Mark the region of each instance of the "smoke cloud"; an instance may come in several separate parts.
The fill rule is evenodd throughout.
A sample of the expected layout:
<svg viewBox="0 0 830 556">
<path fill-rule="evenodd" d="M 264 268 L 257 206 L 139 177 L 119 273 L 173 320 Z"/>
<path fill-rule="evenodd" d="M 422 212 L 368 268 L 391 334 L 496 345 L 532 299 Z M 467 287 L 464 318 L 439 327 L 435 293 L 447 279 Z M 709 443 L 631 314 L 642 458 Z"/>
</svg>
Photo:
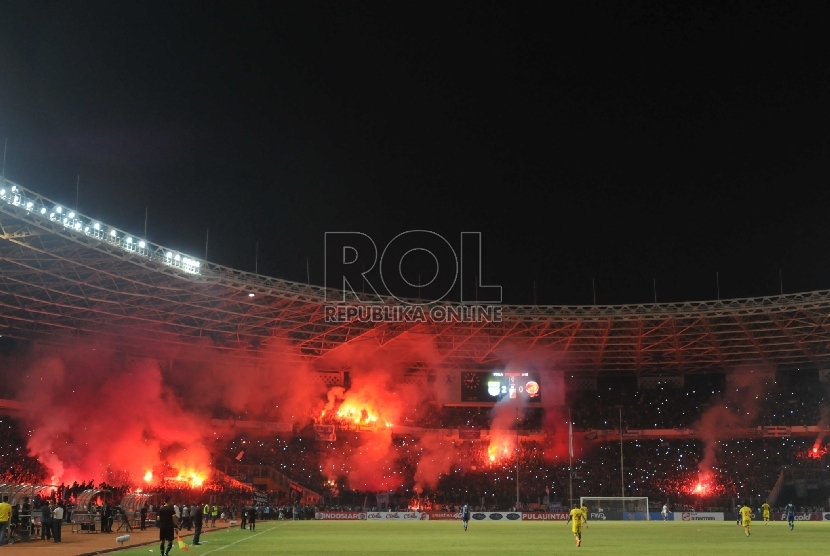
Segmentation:
<svg viewBox="0 0 830 556">
<path fill-rule="evenodd" d="M 698 467 L 702 483 L 711 481 L 716 470 L 717 464 L 718 442 L 730 437 L 730 430 L 751 426 L 761 410 L 761 404 L 770 383 L 774 381 L 774 371 L 759 367 L 750 368 L 744 367 L 736 369 L 727 375 L 725 391 L 714 397 L 710 407 L 704 411 L 700 418 L 692 427 L 699 435 L 704 444 L 704 453 Z"/>
</svg>

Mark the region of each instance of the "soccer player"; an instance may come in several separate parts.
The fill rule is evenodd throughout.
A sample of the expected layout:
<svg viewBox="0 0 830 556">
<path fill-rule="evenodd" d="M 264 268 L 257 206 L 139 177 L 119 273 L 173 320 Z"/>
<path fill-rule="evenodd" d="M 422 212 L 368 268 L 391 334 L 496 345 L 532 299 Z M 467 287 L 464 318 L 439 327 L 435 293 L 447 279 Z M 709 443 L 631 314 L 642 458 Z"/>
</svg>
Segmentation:
<svg viewBox="0 0 830 556">
<path fill-rule="evenodd" d="M 769 524 L 770 514 L 770 506 L 766 501 L 761 507 L 764 521 L 766 526 L 767 525 Z"/>
<path fill-rule="evenodd" d="M 568 523 L 574 522 L 571 525 L 572 531 L 576 540 L 576 546 L 581 547 L 581 529 L 582 525 L 585 521 L 585 515 L 580 507 L 574 507 L 569 513 Z"/>
<path fill-rule="evenodd" d="M 667 521 L 668 517 L 668 509 L 667 504 L 664 504 L 662 508 L 661 514 L 662 514 L 663 521 Z"/>
<path fill-rule="evenodd" d="M 787 517 L 789 527 L 790 527 L 791 532 L 794 528 L 794 507 L 792 503 L 790 503 L 786 506 L 785 510 Z"/>
<path fill-rule="evenodd" d="M 741 508 L 741 504 L 737 504 L 735 509 L 736 515 L 736 526 L 740 526 L 742 522 L 741 514 L 740 512 Z"/>
<path fill-rule="evenodd" d="M 752 513 L 752 509 L 746 505 L 745 505 L 740 508 L 740 513 L 743 526 L 747 537 L 750 536 L 750 528 Z"/>
<path fill-rule="evenodd" d="M 470 508 L 466 503 L 461 510 L 461 514 L 463 525 L 464 531 L 467 531 L 470 517 Z"/>
</svg>

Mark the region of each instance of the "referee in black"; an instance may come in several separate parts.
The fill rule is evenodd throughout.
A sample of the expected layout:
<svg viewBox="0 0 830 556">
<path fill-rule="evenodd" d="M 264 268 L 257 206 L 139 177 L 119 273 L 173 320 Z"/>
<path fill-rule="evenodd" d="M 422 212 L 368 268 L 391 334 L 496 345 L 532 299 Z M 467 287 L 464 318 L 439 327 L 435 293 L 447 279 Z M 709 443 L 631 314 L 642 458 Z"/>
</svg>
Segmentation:
<svg viewBox="0 0 830 556">
<path fill-rule="evenodd" d="M 173 543 L 175 531 L 179 526 L 178 519 L 175 513 L 174 509 L 170 503 L 170 496 L 165 497 L 165 504 L 159 510 L 157 516 L 157 523 L 159 527 L 160 541 L 160 551 L 163 556 L 169 556 Z M 164 548 L 164 540 L 168 541 L 166 552 Z"/>
</svg>

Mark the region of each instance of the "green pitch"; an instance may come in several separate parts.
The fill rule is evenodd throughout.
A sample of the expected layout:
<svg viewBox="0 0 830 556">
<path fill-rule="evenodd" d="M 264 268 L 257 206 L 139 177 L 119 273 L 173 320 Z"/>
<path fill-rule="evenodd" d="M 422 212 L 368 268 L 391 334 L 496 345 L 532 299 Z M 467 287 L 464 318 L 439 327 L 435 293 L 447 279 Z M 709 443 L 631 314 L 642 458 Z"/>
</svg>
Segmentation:
<svg viewBox="0 0 830 556">
<path fill-rule="evenodd" d="M 268 521 L 257 523 L 257 532 L 250 532 L 235 528 L 204 534 L 202 546 L 190 546 L 188 552 L 179 551 L 175 543 L 171 554 L 232 556 L 239 555 L 297 554 L 302 555 L 329 554 L 362 556 L 368 554 L 439 554 L 443 556 L 493 554 L 497 556 L 539 554 L 661 555 L 770 554 L 824 554 L 830 535 L 830 522 L 797 522 L 792 532 L 785 522 L 771 522 L 769 526 L 754 521 L 749 538 L 734 522 L 610 522 L 592 521 L 583 532 L 583 545 L 577 549 L 569 526 L 564 522 L 471 522 L 465 533 L 460 522 L 444 521 L 394 522 Z M 158 554 L 158 544 L 116 552 L 120 556 Z"/>
</svg>

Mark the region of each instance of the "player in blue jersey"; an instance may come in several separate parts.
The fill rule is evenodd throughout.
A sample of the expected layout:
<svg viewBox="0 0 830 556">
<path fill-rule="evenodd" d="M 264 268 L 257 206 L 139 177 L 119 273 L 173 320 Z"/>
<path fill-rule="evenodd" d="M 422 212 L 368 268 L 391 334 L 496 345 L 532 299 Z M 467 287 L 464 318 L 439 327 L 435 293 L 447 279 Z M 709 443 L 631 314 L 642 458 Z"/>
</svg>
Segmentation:
<svg viewBox="0 0 830 556">
<path fill-rule="evenodd" d="M 470 517 L 470 508 L 466 503 L 461 509 L 461 514 L 463 525 L 464 530 L 467 530 Z"/>
<path fill-rule="evenodd" d="M 790 503 L 785 507 L 785 511 L 791 532 L 794 528 L 795 515 L 794 514 L 794 507 L 792 503 Z"/>
</svg>

